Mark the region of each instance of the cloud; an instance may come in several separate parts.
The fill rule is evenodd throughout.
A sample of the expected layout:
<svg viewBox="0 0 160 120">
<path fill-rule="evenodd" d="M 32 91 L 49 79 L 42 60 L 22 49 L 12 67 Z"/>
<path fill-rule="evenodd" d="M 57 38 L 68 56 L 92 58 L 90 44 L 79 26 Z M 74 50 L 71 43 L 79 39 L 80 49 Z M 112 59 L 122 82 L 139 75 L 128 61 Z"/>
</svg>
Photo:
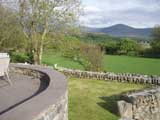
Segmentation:
<svg viewBox="0 0 160 120">
<path fill-rule="evenodd" d="M 102 10 L 98 8 L 99 7 L 91 6 L 86 6 L 84 9 L 85 12 L 100 12 Z"/>
<path fill-rule="evenodd" d="M 86 26 L 95 27 L 102 27 L 109 26 L 115 24 L 121 23 L 133 26 L 134 27 L 152 27 L 156 24 L 160 24 L 160 0 L 116 0 L 83 0 L 83 2 L 85 6 L 84 10 L 85 14 L 84 15 L 80 17 L 81 24 Z"/>
</svg>

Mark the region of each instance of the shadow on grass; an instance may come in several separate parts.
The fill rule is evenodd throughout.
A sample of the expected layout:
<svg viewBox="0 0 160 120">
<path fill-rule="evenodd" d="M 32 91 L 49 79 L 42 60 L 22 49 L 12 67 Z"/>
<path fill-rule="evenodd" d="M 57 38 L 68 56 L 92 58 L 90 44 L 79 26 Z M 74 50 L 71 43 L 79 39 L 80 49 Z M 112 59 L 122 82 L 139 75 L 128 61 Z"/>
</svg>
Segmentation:
<svg viewBox="0 0 160 120">
<path fill-rule="evenodd" d="M 117 94 L 110 96 L 104 96 L 98 97 L 104 101 L 105 102 L 101 102 L 97 103 L 98 105 L 111 113 L 117 116 L 118 117 L 120 117 L 119 113 L 118 108 L 117 102 L 121 100 L 128 101 L 128 98 L 126 98 L 127 93 L 128 94 L 139 92 L 146 90 L 148 90 L 158 87 L 154 85 L 148 85 L 150 84 L 146 85 L 144 88 L 137 90 L 133 90 L 127 91 Z"/>
<path fill-rule="evenodd" d="M 106 110 L 114 114 L 119 117 L 118 109 L 117 102 L 117 101 L 122 100 L 122 94 L 120 95 L 115 95 L 107 97 L 108 96 L 98 97 L 104 101 L 104 102 L 97 103 L 97 104 Z"/>
<path fill-rule="evenodd" d="M 125 100 L 126 102 L 126 98 L 125 95 L 131 93 L 138 92 L 139 91 L 143 91 L 141 90 L 133 90 L 126 92 L 122 92 L 122 93 L 110 96 L 104 96 L 98 97 L 104 101 L 104 102 L 97 103 L 97 104 L 106 110 L 115 115 L 118 117 L 120 117 L 119 113 L 118 108 L 117 102 L 121 100 Z"/>
</svg>

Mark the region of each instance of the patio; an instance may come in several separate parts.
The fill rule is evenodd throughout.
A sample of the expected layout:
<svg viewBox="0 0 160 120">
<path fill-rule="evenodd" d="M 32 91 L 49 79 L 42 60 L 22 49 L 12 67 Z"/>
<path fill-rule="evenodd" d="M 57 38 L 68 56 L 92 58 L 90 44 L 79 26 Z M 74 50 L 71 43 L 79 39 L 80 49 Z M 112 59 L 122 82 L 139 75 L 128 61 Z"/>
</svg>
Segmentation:
<svg viewBox="0 0 160 120">
<path fill-rule="evenodd" d="M 68 104 L 67 93 L 67 81 L 65 76 L 58 72 L 53 70 L 53 69 L 47 67 L 30 65 L 18 64 L 10 64 L 9 71 L 9 76 L 12 82 L 11 86 L 5 79 L 7 78 L 0 77 L 0 120 L 40 120 L 38 119 L 46 120 L 44 119 L 53 120 L 66 120 L 67 118 L 67 108 Z"/>
<path fill-rule="evenodd" d="M 15 73 L 10 73 L 10 78 L 12 81 L 13 85 L 10 86 L 7 82 L 7 80 L 6 82 L 2 76 L 0 79 L 0 99 L 1 97 L 0 104 L 0 115 L 6 112 L 23 103 L 29 99 L 33 97 L 42 91 L 46 86 L 37 78 L 32 77 L 30 76 L 17 74 Z"/>
</svg>

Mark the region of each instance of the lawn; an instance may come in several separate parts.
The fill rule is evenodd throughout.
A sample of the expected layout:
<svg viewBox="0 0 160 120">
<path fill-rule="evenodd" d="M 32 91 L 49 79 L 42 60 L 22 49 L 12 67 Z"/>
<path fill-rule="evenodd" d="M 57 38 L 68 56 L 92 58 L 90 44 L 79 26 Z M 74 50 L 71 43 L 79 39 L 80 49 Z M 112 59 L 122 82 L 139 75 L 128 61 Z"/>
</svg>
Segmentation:
<svg viewBox="0 0 160 120">
<path fill-rule="evenodd" d="M 84 70 L 84 67 L 80 64 L 78 62 L 74 61 L 71 59 L 63 57 L 59 54 L 53 54 L 55 53 L 51 54 L 44 54 L 42 60 L 43 63 L 49 65 L 59 64 L 57 65 L 59 66 L 69 68 L 77 69 Z"/>
<path fill-rule="evenodd" d="M 160 75 L 160 59 L 146 58 L 137 57 L 121 56 L 106 55 L 105 57 L 104 55 L 103 64 L 104 68 L 106 71 L 110 71 L 120 73 L 127 73 L 125 72 L 134 73 L 138 73 L 152 75 Z"/>
<path fill-rule="evenodd" d="M 160 75 L 160 59 L 146 58 L 135 57 L 123 56 L 109 55 L 105 55 L 103 61 L 103 69 L 106 71 L 114 72 L 119 73 L 138 73 L 152 75 Z M 68 68 L 79 69 L 84 70 L 84 67 L 80 64 L 77 62 L 67 58 L 63 57 L 59 54 L 44 54 L 43 57 L 43 63 L 50 65 L 57 64 L 60 66 L 66 67 Z"/>
<path fill-rule="evenodd" d="M 142 85 L 132 84 L 104 81 L 93 80 L 83 79 L 82 80 L 74 78 L 71 78 L 69 81 L 69 120 L 118 120 L 119 118 L 118 114 L 117 113 L 117 106 L 116 104 L 119 99 L 119 96 L 123 93 L 134 90 L 144 89 L 144 88 L 148 86 Z"/>
</svg>

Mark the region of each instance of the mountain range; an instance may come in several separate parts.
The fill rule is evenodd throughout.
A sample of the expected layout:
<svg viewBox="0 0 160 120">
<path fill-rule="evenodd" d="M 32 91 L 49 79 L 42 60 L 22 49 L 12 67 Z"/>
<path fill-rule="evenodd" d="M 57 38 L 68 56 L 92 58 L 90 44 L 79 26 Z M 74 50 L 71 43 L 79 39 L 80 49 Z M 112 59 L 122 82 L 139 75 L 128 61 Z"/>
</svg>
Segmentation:
<svg viewBox="0 0 160 120">
<path fill-rule="evenodd" d="M 84 27 L 83 26 L 83 31 L 93 33 L 102 33 L 107 34 L 114 37 L 127 37 L 140 38 L 144 38 L 148 39 L 151 38 L 152 34 L 153 28 L 135 28 L 127 25 L 121 24 L 117 24 L 109 27 L 102 28 L 98 28 Z"/>
</svg>

